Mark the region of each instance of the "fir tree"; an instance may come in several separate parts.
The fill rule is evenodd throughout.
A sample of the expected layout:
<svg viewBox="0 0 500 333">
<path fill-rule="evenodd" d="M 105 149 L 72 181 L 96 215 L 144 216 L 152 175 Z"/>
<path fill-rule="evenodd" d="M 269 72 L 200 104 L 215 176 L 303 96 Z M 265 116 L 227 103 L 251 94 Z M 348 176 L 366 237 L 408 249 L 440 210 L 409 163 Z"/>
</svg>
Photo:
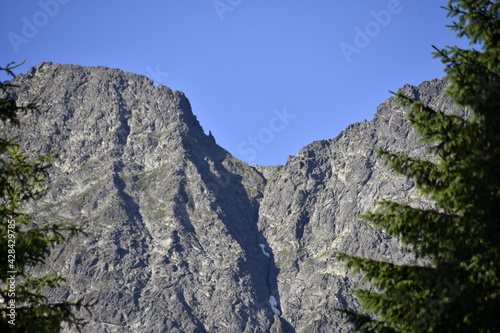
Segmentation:
<svg viewBox="0 0 500 333">
<path fill-rule="evenodd" d="M 428 160 L 378 149 L 378 154 L 387 160 L 394 171 L 414 179 L 418 190 L 435 202 L 435 209 L 418 209 L 411 205 L 385 200 L 380 202 L 377 211 L 365 213 L 362 217 L 393 236 L 398 237 L 414 251 L 417 257 L 426 259 L 430 263 L 412 266 L 400 265 L 342 254 L 338 256 L 357 272 L 362 271 L 379 291 L 356 290 L 355 293 L 367 314 L 344 310 L 357 331 L 370 332 L 497 332 L 500 328 L 500 71 L 500 5 L 498 1 L 473 0 L 451 0 L 447 5 L 448 16 L 456 19 L 450 27 L 457 35 L 468 39 L 472 48 L 447 47 L 434 53 L 445 65 L 446 77 L 450 85 L 445 93 L 458 104 L 472 112 L 470 119 L 434 110 L 418 100 L 413 100 L 401 93 L 396 94 L 403 104 L 411 108 L 408 117 L 409 124 L 420 136 L 422 141 L 430 144 Z"/>
<path fill-rule="evenodd" d="M 73 303 L 66 302 L 51 303 L 43 293 L 46 289 L 60 286 L 66 280 L 58 274 L 50 273 L 37 277 L 28 275 L 28 270 L 42 263 L 49 254 L 53 246 L 65 240 L 67 234 L 75 235 L 82 232 L 81 228 L 62 223 L 46 224 L 42 227 L 34 227 L 33 218 L 21 210 L 28 201 L 39 198 L 46 190 L 43 183 L 48 174 L 55 156 L 53 152 L 43 155 L 33 157 L 23 152 L 13 138 L 4 137 L 0 139 L 0 254 L 2 258 L 0 265 L 0 332 L 56 332 L 61 330 L 63 322 L 80 330 L 85 323 L 72 312 L 88 306 L 80 301 Z M 0 120 L 7 126 L 20 126 L 18 113 L 39 112 L 36 102 L 19 106 L 9 91 L 14 86 L 8 82 L 0 82 Z M 14 77 L 12 63 L 1 69 Z"/>
</svg>

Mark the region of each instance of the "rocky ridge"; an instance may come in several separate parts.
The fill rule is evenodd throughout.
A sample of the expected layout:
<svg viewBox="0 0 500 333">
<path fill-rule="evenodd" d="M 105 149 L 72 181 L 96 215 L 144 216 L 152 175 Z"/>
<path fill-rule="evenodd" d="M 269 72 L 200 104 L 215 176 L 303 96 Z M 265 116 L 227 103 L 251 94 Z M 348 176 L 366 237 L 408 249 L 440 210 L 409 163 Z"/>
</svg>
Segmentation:
<svg viewBox="0 0 500 333">
<path fill-rule="evenodd" d="M 69 278 L 68 285 L 52 295 L 52 299 L 97 301 L 85 332 L 349 332 L 350 328 L 334 309 L 346 306 L 359 307 L 349 291 L 360 285 L 359 277 L 346 272 L 343 264 L 332 257 L 338 251 L 398 262 L 410 262 L 414 259 L 399 242 L 360 220 L 357 214 L 375 208 L 374 201 L 384 198 L 408 201 L 418 205 L 429 204 L 415 192 L 412 181 L 394 175 L 371 148 L 378 147 L 423 156 L 425 150 L 405 120 L 406 109 L 390 98 L 379 106 L 373 120 L 351 125 L 334 139 L 315 142 L 305 147 L 282 166 L 250 166 L 232 156 L 203 131 L 183 93 L 161 86 L 156 87 L 145 77 L 108 68 L 41 63 L 14 80 L 18 102 L 40 101 L 42 114 L 22 118 L 22 127 L 15 131 L 24 149 L 34 154 L 56 149 L 60 154 L 50 180 L 50 189 L 45 197 L 28 207 L 39 221 L 69 221 L 75 224 L 87 223 L 89 236 L 73 238 L 53 251 L 44 268 L 60 272 Z M 416 87 L 405 85 L 404 92 L 442 110 L 462 113 L 442 94 L 447 84 L 442 80 L 433 80 Z"/>
</svg>

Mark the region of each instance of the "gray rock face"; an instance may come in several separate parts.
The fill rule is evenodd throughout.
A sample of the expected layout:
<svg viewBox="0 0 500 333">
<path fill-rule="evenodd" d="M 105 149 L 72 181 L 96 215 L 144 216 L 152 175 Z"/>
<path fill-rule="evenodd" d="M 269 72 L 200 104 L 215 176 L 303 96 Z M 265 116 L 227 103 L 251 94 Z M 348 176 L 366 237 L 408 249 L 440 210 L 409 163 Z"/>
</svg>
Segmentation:
<svg viewBox="0 0 500 333">
<path fill-rule="evenodd" d="M 96 303 L 88 320 L 87 332 L 349 332 L 350 328 L 334 309 L 346 306 L 359 307 L 349 292 L 360 285 L 359 276 L 352 275 L 331 256 L 340 251 L 396 262 L 409 262 L 413 260 L 399 241 L 361 221 L 357 214 L 375 208 L 374 201 L 383 198 L 399 199 L 422 205 L 428 204 L 414 190 L 412 181 L 394 175 L 370 148 L 375 146 L 422 156 L 424 150 L 405 120 L 406 109 L 396 104 L 392 98 L 380 105 L 373 120 L 351 125 L 335 139 L 315 142 L 288 159 L 286 165 L 272 167 L 250 166 L 238 160 L 216 144 L 211 135 L 205 135 L 183 93 L 161 86 L 157 87 L 147 78 L 113 69 L 42 63 L 14 80 L 18 102 L 40 101 L 42 115 L 22 117 L 22 128 L 14 131 L 25 150 L 36 154 L 55 149 L 61 153 L 52 174 L 47 195 L 27 208 L 41 224 L 45 221 L 68 221 L 75 224 L 87 223 L 89 236 L 73 238 L 55 249 L 42 270 L 57 271 L 70 278 L 65 288 L 53 293 L 52 299 L 73 301 L 80 298 Z M 417 87 L 405 86 L 404 91 L 435 107 L 458 113 L 451 101 L 441 95 L 446 86 L 443 80 L 432 80 Z"/>
</svg>

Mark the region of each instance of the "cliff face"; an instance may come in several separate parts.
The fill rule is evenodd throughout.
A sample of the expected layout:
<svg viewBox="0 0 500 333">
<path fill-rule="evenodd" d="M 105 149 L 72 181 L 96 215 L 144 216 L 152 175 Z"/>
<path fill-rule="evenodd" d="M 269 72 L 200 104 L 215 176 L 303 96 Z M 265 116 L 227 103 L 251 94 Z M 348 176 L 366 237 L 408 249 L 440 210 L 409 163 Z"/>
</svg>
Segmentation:
<svg viewBox="0 0 500 333">
<path fill-rule="evenodd" d="M 96 301 L 86 332 L 349 332 L 349 328 L 334 309 L 343 306 L 358 307 L 349 290 L 359 285 L 359 277 L 348 273 L 332 256 L 339 251 L 399 262 L 413 261 L 398 241 L 360 221 L 357 214 L 375 207 L 374 201 L 385 197 L 427 204 L 413 189 L 412 181 L 394 175 L 370 148 L 379 147 L 421 155 L 424 150 L 405 121 L 406 110 L 391 99 L 380 105 L 372 121 L 351 125 L 335 139 L 315 142 L 287 160 L 287 165 L 272 167 L 250 166 L 234 158 L 204 133 L 183 93 L 162 86 L 156 87 L 145 77 L 102 67 L 85 67 L 42 63 L 14 80 L 19 103 L 40 100 L 41 115 L 22 117 L 22 127 L 15 131 L 23 147 L 30 153 L 40 153 L 55 149 L 61 154 L 52 173 L 48 195 L 28 207 L 41 225 L 45 221 L 68 221 L 75 224 L 88 223 L 88 237 L 73 238 L 55 249 L 42 270 L 50 269 L 70 278 L 67 285 L 52 295 L 53 299 Z M 441 80 L 433 80 L 416 87 L 404 86 L 406 92 L 438 108 L 458 112 L 449 100 L 440 96 L 447 84 Z"/>
</svg>

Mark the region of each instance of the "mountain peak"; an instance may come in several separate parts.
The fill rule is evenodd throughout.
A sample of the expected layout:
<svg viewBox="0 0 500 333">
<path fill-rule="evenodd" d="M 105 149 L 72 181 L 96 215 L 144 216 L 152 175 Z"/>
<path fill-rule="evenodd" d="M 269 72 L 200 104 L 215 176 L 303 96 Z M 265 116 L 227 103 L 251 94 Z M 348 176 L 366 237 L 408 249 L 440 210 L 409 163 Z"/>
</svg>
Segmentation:
<svg viewBox="0 0 500 333">
<path fill-rule="evenodd" d="M 339 251 L 400 263 L 414 260 L 398 240 L 368 226 L 359 219 L 359 213 L 373 209 L 375 201 L 384 198 L 410 200 L 417 205 L 427 205 L 408 179 L 394 175 L 371 148 L 376 147 L 423 156 L 425 149 L 405 120 L 406 109 L 391 98 L 380 105 L 373 120 L 351 125 L 335 138 L 312 143 L 287 161 L 286 166 L 252 167 L 238 160 L 216 144 L 212 134 L 205 135 L 184 93 L 161 86 L 155 87 L 148 78 L 114 69 L 43 63 L 16 77 L 14 90 L 19 102 L 40 101 L 41 114 L 23 116 L 20 129 L 12 129 L 28 153 L 35 154 L 55 149 L 61 154 L 50 174 L 50 189 L 45 197 L 27 208 L 40 221 L 66 221 L 79 225 L 87 221 L 87 236 L 70 239 L 54 251 L 40 271 L 57 271 L 70 279 L 64 289 L 51 295 L 53 301 L 83 299 L 95 303 L 92 317 L 81 313 L 89 322 L 88 331 L 100 332 L 349 332 L 350 328 L 335 309 L 345 307 L 360 308 L 350 291 L 360 285 L 359 276 L 351 274 L 332 256 Z M 453 112 L 461 112 L 442 93 L 447 84 L 441 80 L 432 80 L 417 87 L 405 86 L 404 90 L 434 107 Z"/>
<path fill-rule="evenodd" d="M 22 134 L 28 136 L 27 145 L 32 146 L 40 146 L 40 141 L 45 144 L 40 151 L 47 151 L 55 148 L 68 157 L 71 165 L 87 164 L 89 158 L 99 153 L 100 149 L 116 149 L 126 146 L 130 149 L 139 151 L 144 150 L 144 137 L 154 146 L 161 146 L 167 143 L 185 145 L 194 140 L 209 142 L 192 110 L 189 102 L 184 93 L 162 86 L 155 87 L 147 77 L 104 67 L 86 67 L 45 62 L 31 68 L 26 75 L 18 75 L 12 82 L 20 87 L 14 90 L 22 102 L 32 102 L 38 100 L 42 114 L 38 116 L 30 115 L 24 121 L 36 127 L 36 131 Z"/>
</svg>

